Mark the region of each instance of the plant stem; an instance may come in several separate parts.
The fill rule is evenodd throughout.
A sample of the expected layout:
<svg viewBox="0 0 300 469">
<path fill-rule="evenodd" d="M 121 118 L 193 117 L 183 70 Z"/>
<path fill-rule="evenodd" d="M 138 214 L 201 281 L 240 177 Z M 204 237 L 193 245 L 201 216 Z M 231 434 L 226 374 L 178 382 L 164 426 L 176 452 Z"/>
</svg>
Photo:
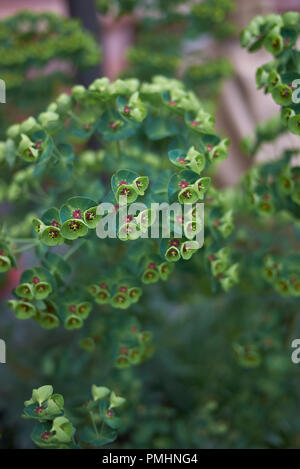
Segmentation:
<svg viewBox="0 0 300 469">
<path fill-rule="evenodd" d="M 24 243 L 28 242 L 30 243 L 36 241 L 35 238 L 11 238 L 11 241 L 14 243 Z"/>
<path fill-rule="evenodd" d="M 19 253 L 27 250 L 32 248 L 36 246 L 39 242 L 37 239 L 36 241 L 30 244 L 23 246 L 19 248 L 14 251 L 15 253 Z"/>
<path fill-rule="evenodd" d="M 79 240 L 78 243 L 71 247 L 69 251 L 63 256 L 63 259 L 66 260 L 74 253 L 84 244 L 86 240 Z"/>
<path fill-rule="evenodd" d="M 94 417 L 93 413 L 91 412 L 89 412 L 91 419 L 92 424 L 95 432 L 97 436 L 98 438 L 99 436 L 99 435 L 96 423 Z"/>
</svg>

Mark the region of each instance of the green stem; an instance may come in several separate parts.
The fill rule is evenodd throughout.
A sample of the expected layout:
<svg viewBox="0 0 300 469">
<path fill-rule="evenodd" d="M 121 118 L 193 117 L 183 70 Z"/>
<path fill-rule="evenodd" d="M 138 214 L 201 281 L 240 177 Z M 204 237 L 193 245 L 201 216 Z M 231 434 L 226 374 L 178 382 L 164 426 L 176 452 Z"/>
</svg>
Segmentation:
<svg viewBox="0 0 300 469">
<path fill-rule="evenodd" d="M 96 423 L 94 417 L 93 413 L 91 412 L 89 412 L 89 414 L 91 418 L 92 425 L 97 436 L 98 438 L 99 436 L 99 435 Z"/>
<path fill-rule="evenodd" d="M 35 238 L 11 238 L 11 241 L 14 243 L 24 243 L 28 242 L 30 243 L 36 241 Z"/>
<path fill-rule="evenodd" d="M 81 126 L 85 125 L 84 124 L 84 122 L 77 116 L 71 111 L 70 112 L 69 110 L 68 115 L 71 117 L 79 123 L 80 123 Z"/>
<path fill-rule="evenodd" d="M 71 247 L 69 251 L 64 255 L 63 259 L 66 260 L 72 255 L 84 244 L 86 240 L 79 240 L 78 243 Z"/>
<path fill-rule="evenodd" d="M 14 252 L 16 253 L 20 253 L 27 250 L 32 248 L 36 246 L 39 242 L 37 239 L 35 242 L 27 245 L 15 250 Z"/>
</svg>

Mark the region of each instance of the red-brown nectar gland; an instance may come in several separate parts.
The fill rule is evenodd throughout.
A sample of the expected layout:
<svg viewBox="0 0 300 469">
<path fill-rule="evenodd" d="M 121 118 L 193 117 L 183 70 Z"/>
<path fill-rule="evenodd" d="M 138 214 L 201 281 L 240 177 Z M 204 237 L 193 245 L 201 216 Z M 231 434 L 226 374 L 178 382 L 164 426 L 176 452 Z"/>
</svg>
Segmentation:
<svg viewBox="0 0 300 469">
<path fill-rule="evenodd" d="M 38 414 L 44 410 L 45 409 L 41 406 L 38 407 L 37 407 L 34 409 L 34 413 Z"/>
<path fill-rule="evenodd" d="M 119 354 L 122 355 L 126 355 L 128 352 L 128 348 L 126 347 L 121 347 L 119 351 Z"/>
<path fill-rule="evenodd" d="M 179 185 L 181 189 L 183 189 L 187 187 L 188 186 L 188 182 L 183 180 L 182 180 Z"/>
<path fill-rule="evenodd" d="M 220 220 L 218 219 L 217 218 L 214 222 L 214 226 L 217 227 L 221 226 L 220 225 Z"/>
<path fill-rule="evenodd" d="M 191 122 L 191 126 L 196 127 L 200 124 L 196 121 L 194 120 L 193 120 Z"/>
<path fill-rule="evenodd" d="M 106 283 L 105 282 L 101 282 L 103 283 L 99 283 L 101 284 L 99 285 L 101 289 L 108 289 L 108 287 Z"/>
<path fill-rule="evenodd" d="M 39 277 L 35 276 L 34 276 L 31 281 L 33 284 L 36 284 L 40 282 L 40 281 Z"/>
<path fill-rule="evenodd" d="M 49 237 L 53 239 L 57 238 L 58 236 L 58 231 L 54 230 L 55 229 L 50 229 L 49 232 Z"/>
<path fill-rule="evenodd" d="M 94 219 L 96 215 L 94 211 L 88 211 L 86 214 L 86 219 L 89 221 L 94 220 Z"/>
<path fill-rule="evenodd" d="M 121 195 L 126 196 L 126 197 L 130 195 L 130 193 L 131 193 L 129 188 L 123 188 L 121 191 Z"/>
<path fill-rule="evenodd" d="M 129 290 L 128 289 L 126 286 L 121 286 L 119 289 L 120 292 L 125 293 Z"/>
<path fill-rule="evenodd" d="M 82 218 L 81 210 L 79 209 L 77 210 L 75 210 L 72 214 L 73 218 L 79 219 Z"/>
<path fill-rule="evenodd" d="M 179 159 L 178 157 L 178 162 L 181 164 L 185 164 L 186 162 L 185 158 L 181 157 Z"/>
<path fill-rule="evenodd" d="M 147 279 L 153 278 L 155 275 L 153 271 L 148 271 L 145 276 L 146 276 Z"/>
<path fill-rule="evenodd" d="M 107 412 L 106 412 L 108 417 L 111 417 L 109 418 L 113 417 L 113 412 L 111 410 L 107 410 Z"/>
<path fill-rule="evenodd" d="M 35 148 L 38 149 L 41 147 L 42 143 L 42 141 L 40 140 L 35 143 Z"/>
<path fill-rule="evenodd" d="M 53 435 L 49 432 L 45 432 L 41 435 L 41 439 L 43 440 L 47 440 Z"/>
<path fill-rule="evenodd" d="M 117 295 L 116 300 L 118 303 L 124 303 L 126 300 L 124 296 L 122 295 Z"/>
<path fill-rule="evenodd" d="M 208 144 L 206 147 L 207 151 L 209 152 L 215 147 L 211 144 Z"/>
<path fill-rule="evenodd" d="M 208 258 L 209 262 L 211 262 L 215 260 L 215 258 L 214 254 L 211 254 Z"/>
<path fill-rule="evenodd" d="M 69 320 L 69 324 L 73 325 L 77 323 L 78 323 L 78 319 L 76 318 L 72 318 Z"/>
<path fill-rule="evenodd" d="M 178 247 L 180 245 L 180 241 L 177 239 L 173 239 L 170 241 L 170 245 L 176 247 Z"/>
<path fill-rule="evenodd" d="M 184 198 L 189 199 L 192 197 L 192 192 L 188 189 L 182 194 Z"/>
<path fill-rule="evenodd" d="M 178 251 L 177 253 L 176 249 L 173 248 L 169 250 L 168 255 L 168 256 L 175 257 L 178 255 Z"/>
<path fill-rule="evenodd" d="M 125 105 L 123 111 L 125 115 L 129 115 L 130 113 L 130 107 L 127 105 Z"/>
<path fill-rule="evenodd" d="M 126 217 L 126 222 L 128 223 L 132 221 L 133 220 L 133 216 L 129 215 Z"/>
<path fill-rule="evenodd" d="M 290 93 L 289 90 L 285 89 L 281 91 L 280 94 L 282 97 L 288 97 Z"/>
<path fill-rule="evenodd" d="M 56 220 L 52 220 L 51 225 L 51 226 L 55 227 L 59 227 L 60 225 Z"/>
<path fill-rule="evenodd" d="M 102 291 L 100 292 L 99 292 L 98 296 L 99 298 L 104 300 L 105 299 L 107 298 L 107 294 L 103 291 Z"/>
<path fill-rule="evenodd" d="M 136 296 L 137 292 L 137 290 L 133 290 L 135 289 L 131 290 L 129 295 L 132 299 L 133 298 Z"/>
<path fill-rule="evenodd" d="M 79 308 L 79 312 L 82 313 L 84 313 L 85 312 L 87 308 L 86 309 L 86 305 L 81 305 Z"/>
<path fill-rule="evenodd" d="M 109 128 L 113 130 L 117 130 L 118 126 L 118 122 L 112 122 L 109 124 Z"/>
<path fill-rule="evenodd" d="M 72 231 L 76 231 L 80 229 L 80 223 L 76 221 L 72 221 L 69 223 L 69 227 Z"/>
<path fill-rule="evenodd" d="M 175 101 L 171 100 L 167 103 L 171 106 L 173 107 L 177 107 L 175 106 L 177 105 Z"/>
<path fill-rule="evenodd" d="M 76 306 L 74 303 L 72 306 L 71 304 L 68 308 L 69 312 L 74 313 L 76 312 Z"/>
<path fill-rule="evenodd" d="M 152 270 L 156 269 L 156 264 L 152 262 L 150 264 L 149 262 L 148 269 Z"/>
</svg>

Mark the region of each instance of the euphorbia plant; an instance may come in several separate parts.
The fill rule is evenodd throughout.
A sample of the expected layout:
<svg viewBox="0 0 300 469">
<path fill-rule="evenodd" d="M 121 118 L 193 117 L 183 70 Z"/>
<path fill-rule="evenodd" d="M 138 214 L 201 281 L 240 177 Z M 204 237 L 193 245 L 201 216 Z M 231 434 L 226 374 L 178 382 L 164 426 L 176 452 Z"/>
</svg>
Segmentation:
<svg viewBox="0 0 300 469">
<path fill-rule="evenodd" d="M 101 52 L 95 40 L 89 32 L 84 30 L 78 21 L 60 16 L 49 12 L 33 12 L 24 10 L 12 16 L 1 19 L 0 50 L 1 54 L 0 63 L 0 76 L 5 83 L 7 96 L 5 110 L 5 123 L 3 113 L 1 113 L 1 133 L 7 126 L 8 122 L 13 121 L 17 113 L 22 117 L 38 112 L 48 103 L 52 96 L 56 96 L 61 91 L 62 87 L 74 83 L 75 72 L 86 70 L 90 67 L 99 64 L 101 57 Z M 39 100 L 34 99 L 38 94 Z M 25 139 L 23 145 L 26 145 Z"/>
<path fill-rule="evenodd" d="M 116 414 L 116 409 L 126 402 L 123 397 L 117 395 L 107 387 L 93 385 L 91 389 L 92 399 L 79 406 L 71 412 L 75 415 L 77 425 L 81 425 L 80 432 L 75 428 L 68 417 L 66 417 L 64 407 L 64 399 L 62 395 L 53 393 L 53 387 L 50 385 L 45 385 L 41 387 L 33 390 L 31 399 L 25 402 L 24 412 L 23 417 L 38 422 L 31 434 L 32 441 L 40 448 L 49 449 L 53 448 L 66 449 L 75 449 L 93 447 L 100 447 L 112 442 L 117 438 L 117 431 L 120 425 L 120 419 Z"/>
<path fill-rule="evenodd" d="M 51 330 L 62 325 L 67 331 L 88 330 L 76 340 L 83 351 L 93 354 L 97 352 L 97 340 L 86 325 L 95 320 L 101 323 L 101 314 L 108 311 L 113 319 L 116 309 L 127 315 L 138 310 L 143 291 L 155 282 L 169 280 L 176 262 L 185 263 L 202 252 L 196 236 L 204 227 L 196 208 L 196 202 L 204 202 L 211 189 L 211 177 L 217 164 L 227 156 L 228 140 L 217 136 L 214 129 L 214 118 L 202 108 L 201 102 L 177 80 L 155 77 L 151 83 L 140 84 L 136 79 L 121 80 L 111 83 L 105 78 L 98 79 L 87 88 L 74 86 L 70 96 L 62 95 L 36 118 L 32 117 L 7 129 L 7 139 L 1 146 L 3 167 L 14 164 L 10 174 L 15 181 L 16 173 L 29 173 L 34 179 L 34 185 L 28 185 L 23 198 L 16 203 L 16 214 L 23 213 L 29 202 L 32 215 L 32 237 L 10 239 L 8 226 L 2 241 L 7 253 L 33 249 L 40 263 L 36 262 L 24 271 L 19 283 L 14 290 L 15 298 L 9 301 L 9 305 L 18 319 L 34 319 L 42 328 Z M 152 336 L 150 332 L 116 319 L 109 333 L 110 340 L 106 345 L 110 359 L 116 368 L 126 368 L 137 365 L 153 354 Z M 232 218 L 216 202 L 206 212 L 205 223 L 215 238 L 205 255 L 218 254 L 232 228 Z M 156 219 L 152 203 L 175 203 L 181 206 L 189 202 L 189 217 L 170 218 L 170 235 L 162 239 L 160 229 L 159 236 L 154 239 L 147 237 Z M 143 208 L 123 219 L 120 215 L 112 239 L 99 235 L 99 225 L 108 215 L 120 214 L 134 202 L 143 202 Z M 227 290 L 237 282 L 237 268 L 229 268 L 233 264 L 228 253 L 223 271 L 212 270 L 219 274 L 214 281 L 218 288 Z M 99 140 L 99 152 L 82 151 L 91 136 Z M 101 212 L 97 206 L 107 203 L 112 208 Z M 177 226 L 183 227 L 183 237 L 178 237 Z M 84 265 L 87 270 L 84 279 L 80 272 Z M 57 431 L 48 425 L 46 432 Z M 159 228 L 164 224 L 164 220 L 158 220 Z M 53 445 L 60 445 L 54 438 Z"/>
</svg>

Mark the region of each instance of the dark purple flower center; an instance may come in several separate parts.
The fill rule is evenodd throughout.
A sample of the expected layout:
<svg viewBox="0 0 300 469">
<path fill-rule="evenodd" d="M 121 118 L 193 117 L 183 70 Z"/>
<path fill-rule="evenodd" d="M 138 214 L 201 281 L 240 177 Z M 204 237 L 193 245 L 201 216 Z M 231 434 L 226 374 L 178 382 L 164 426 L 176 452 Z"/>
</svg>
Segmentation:
<svg viewBox="0 0 300 469">
<path fill-rule="evenodd" d="M 86 219 L 89 221 L 93 220 L 95 217 L 96 216 L 95 212 L 91 210 L 92 211 L 88 211 L 86 214 Z"/>
<path fill-rule="evenodd" d="M 181 189 L 183 189 L 187 187 L 188 186 L 188 182 L 183 180 L 182 180 L 179 185 Z"/>
<path fill-rule="evenodd" d="M 178 247 L 180 243 L 178 239 L 172 239 L 170 242 L 171 246 Z"/>
<path fill-rule="evenodd" d="M 82 217 L 81 210 L 79 209 L 77 210 L 75 210 L 72 215 L 74 217 L 72 218 L 80 219 Z"/>
<path fill-rule="evenodd" d="M 76 231 L 80 229 L 80 223 L 76 221 L 72 220 L 69 224 L 69 226 L 70 230 L 75 231 Z"/>
<path fill-rule="evenodd" d="M 49 232 L 49 236 L 53 239 L 58 237 L 58 231 L 53 229 L 50 229 Z"/>
</svg>

